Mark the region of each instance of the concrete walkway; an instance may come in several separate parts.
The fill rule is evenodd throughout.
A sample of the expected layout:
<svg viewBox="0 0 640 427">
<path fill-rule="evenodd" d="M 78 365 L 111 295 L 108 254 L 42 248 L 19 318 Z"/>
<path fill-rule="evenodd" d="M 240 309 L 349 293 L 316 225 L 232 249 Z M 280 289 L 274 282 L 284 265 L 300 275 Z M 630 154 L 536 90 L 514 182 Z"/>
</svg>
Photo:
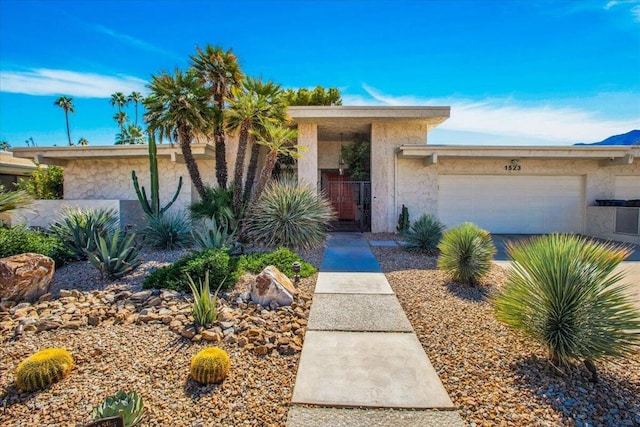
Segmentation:
<svg viewBox="0 0 640 427">
<path fill-rule="evenodd" d="M 287 423 L 288 427 L 311 426 L 464 426 L 462 421 L 416 336 L 407 318 L 364 237 L 358 233 L 335 233 L 329 237 L 317 282 Z"/>
</svg>

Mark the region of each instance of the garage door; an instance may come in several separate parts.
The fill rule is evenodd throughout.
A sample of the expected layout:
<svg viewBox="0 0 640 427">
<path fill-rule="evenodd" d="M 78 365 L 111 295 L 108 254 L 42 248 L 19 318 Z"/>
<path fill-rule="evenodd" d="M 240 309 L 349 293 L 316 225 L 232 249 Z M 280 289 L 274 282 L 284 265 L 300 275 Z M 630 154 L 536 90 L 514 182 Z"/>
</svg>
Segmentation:
<svg viewBox="0 0 640 427">
<path fill-rule="evenodd" d="M 471 222 L 493 233 L 500 234 L 536 234 L 556 232 L 570 232 L 581 233 L 583 229 L 584 205 L 584 178 L 579 176 L 490 176 L 440 175 L 439 180 L 438 218 L 448 226 L 454 226 L 466 221 Z"/>
</svg>

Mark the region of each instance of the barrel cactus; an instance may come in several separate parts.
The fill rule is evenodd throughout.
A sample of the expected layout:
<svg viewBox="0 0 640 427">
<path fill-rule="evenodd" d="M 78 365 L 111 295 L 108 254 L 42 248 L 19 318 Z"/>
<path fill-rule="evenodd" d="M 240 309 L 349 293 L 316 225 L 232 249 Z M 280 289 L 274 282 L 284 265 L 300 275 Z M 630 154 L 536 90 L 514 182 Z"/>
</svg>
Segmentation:
<svg viewBox="0 0 640 427">
<path fill-rule="evenodd" d="M 218 383 L 223 381 L 227 376 L 230 366 L 230 360 L 228 355 L 224 350 L 217 347 L 207 347 L 196 354 L 191 360 L 190 371 L 192 378 L 197 382 L 201 384 Z"/>
<path fill-rule="evenodd" d="M 53 383 L 62 379 L 67 376 L 74 366 L 74 361 L 72 356 L 67 350 L 60 348 L 48 348 L 37 352 L 25 359 L 18 365 L 16 373 L 16 384 L 19 389 L 27 392 L 43 389 Z"/>
</svg>

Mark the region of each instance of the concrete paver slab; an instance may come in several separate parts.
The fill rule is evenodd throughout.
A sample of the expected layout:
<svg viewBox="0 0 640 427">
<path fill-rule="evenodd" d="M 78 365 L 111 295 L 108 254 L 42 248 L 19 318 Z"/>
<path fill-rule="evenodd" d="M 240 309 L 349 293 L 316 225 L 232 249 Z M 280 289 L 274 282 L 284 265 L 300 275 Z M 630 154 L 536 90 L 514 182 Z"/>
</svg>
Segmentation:
<svg viewBox="0 0 640 427">
<path fill-rule="evenodd" d="M 384 294 L 393 294 L 393 291 L 383 273 L 376 273 L 362 272 L 358 273 L 346 272 L 321 272 L 318 275 L 315 290 L 315 294 L 324 293 L 332 293 L 336 294 L 349 293 Z"/>
<path fill-rule="evenodd" d="M 293 395 L 292 403 L 339 406 L 405 408 L 425 409 L 429 408 L 448 409 L 455 409 L 437 374 L 425 354 L 415 334 L 402 333 L 344 332 L 308 330 L 306 334 Z"/>
<path fill-rule="evenodd" d="M 320 268 L 321 271 L 347 272 L 381 272 L 381 268 L 376 259 L 371 252 L 368 243 L 365 242 L 366 246 L 361 247 L 347 246 L 330 246 L 325 249 L 323 259 Z"/>
<path fill-rule="evenodd" d="M 286 427 L 385 427 L 389 426 L 400 427 L 464 427 L 465 424 L 457 411 L 447 411 L 425 410 L 413 411 L 393 409 L 324 408 L 320 407 L 303 407 L 295 406 L 289 412 Z"/>
<path fill-rule="evenodd" d="M 397 242 L 393 240 L 373 240 L 369 241 L 370 246 L 379 247 L 394 247 L 399 246 Z"/>
<path fill-rule="evenodd" d="M 308 322 L 308 330 L 358 331 L 375 332 L 413 332 L 413 329 L 395 295 L 344 294 L 315 294 Z"/>
</svg>

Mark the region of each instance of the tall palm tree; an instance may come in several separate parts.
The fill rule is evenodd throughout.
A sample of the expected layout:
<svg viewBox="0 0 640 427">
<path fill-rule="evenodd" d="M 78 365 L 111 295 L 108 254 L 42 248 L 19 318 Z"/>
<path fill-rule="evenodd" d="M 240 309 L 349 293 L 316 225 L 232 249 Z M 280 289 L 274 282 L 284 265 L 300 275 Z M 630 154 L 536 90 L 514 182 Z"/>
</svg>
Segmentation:
<svg viewBox="0 0 640 427">
<path fill-rule="evenodd" d="M 121 110 L 128 102 L 127 97 L 121 92 L 116 92 L 111 95 L 110 102 L 111 106 L 117 106 L 119 112 L 113 117 L 116 121 L 120 127 L 121 133 L 124 133 L 124 124 L 128 119 L 126 113 Z"/>
<path fill-rule="evenodd" d="M 85 138 L 83 137 L 79 139 L 78 144 L 80 146 L 87 146 L 89 145 L 89 141 Z"/>
<path fill-rule="evenodd" d="M 270 179 L 279 155 L 286 155 L 294 158 L 298 158 L 305 147 L 299 146 L 294 143 L 297 138 L 297 130 L 293 129 L 281 124 L 274 124 L 267 121 L 264 125 L 264 133 L 253 132 L 257 139 L 257 143 L 266 147 L 268 151 L 266 157 L 250 206 L 254 206 L 256 202 L 260 197 Z"/>
<path fill-rule="evenodd" d="M 9 150 L 11 146 L 10 145 L 7 141 L 1 141 L 0 144 L 0 151 L 7 151 Z"/>
<path fill-rule="evenodd" d="M 125 131 L 124 130 L 124 126 L 128 121 L 128 117 L 127 113 L 123 111 L 120 111 L 115 114 L 114 114 L 113 118 L 117 123 L 120 128 L 121 132 Z"/>
<path fill-rule="evenodd" d="M 201 198 L 205 198 L 205 188 L 191 149 L 191 142 L 194 137 L 208 135 L 218 116 L 215 107 L 209 104 L 210 93 L 200 82 L 197 75 L 191 70 L 183 72 L 176 68 L 173 75 L 163 72 L 161 74 L 152 76 L 152 80 L 147 86 L 152 92 L 143 102 L 147 111 L 144 117 L 149 133 L 157 133 L 161 141 L 165 138 L 179 142 L 183 156 L 193 184 Z"/>
<path fill-rule="evenodd" d="M 268 113 L 265 117 L 265 121 L 276 123 L 283 123 L 288 120 L 284 93 L 280 85 L 270 81 L 265 83 L 258 79 L 247 79 L 246 83 L 243 83 L 247 91 L 253 92 L 265 98 L 270 108 Z M 247 175 L 243 192 L 243 200 L 248 201 L 250 200 L 254 182 L 256 177 L 260 150 L 261 145 L 255 143 L 255 138 L 250 138 L 249 143 L 251 146 L 251 152 L 247 171 Z M 264 134 L 262 124 L 255 129 Z"/>
<path fill-rule="evenodd" d="M 203 50 L 196 46 L 196 54 L 191 56 L 192 66 L 201 80 L 209 90 L 211 99 L 221 115 L 224 110 L 225 100 L 229 97 L 231 88 L 239 85 L 243 77 L 235 55 L 231 49 L 224 51 L 221 47 L 208 45 Z M 216 178 L 219 186 L 226 188 L 227 180 L 226 147 L 223 120 L 218 120 L 213 130 L 216 158 Z"/>
<path fill-rule="evenodd" d="M 135 120 L 134 124 L 137 128 L 138 124 L 138 109 L 139 103 L 143 102 L 143 97 L 141 93 L 139 92 L 134 91 L 126 97 L 128 102 L 133 102 L 135 107 Z"/>
<path fill-rule="evenodd" d="M 60 96 L 54 103 L 54 105 L 58 106 L 63 109 L 65 114 L 66 126 L 68 138 L 68 145 L 70 146 L 74 145 L 71 140 L 70 131 L 68 112 L 75 113 L 73 102 L 73 98 L 65 96 Z"/>
</svg>

